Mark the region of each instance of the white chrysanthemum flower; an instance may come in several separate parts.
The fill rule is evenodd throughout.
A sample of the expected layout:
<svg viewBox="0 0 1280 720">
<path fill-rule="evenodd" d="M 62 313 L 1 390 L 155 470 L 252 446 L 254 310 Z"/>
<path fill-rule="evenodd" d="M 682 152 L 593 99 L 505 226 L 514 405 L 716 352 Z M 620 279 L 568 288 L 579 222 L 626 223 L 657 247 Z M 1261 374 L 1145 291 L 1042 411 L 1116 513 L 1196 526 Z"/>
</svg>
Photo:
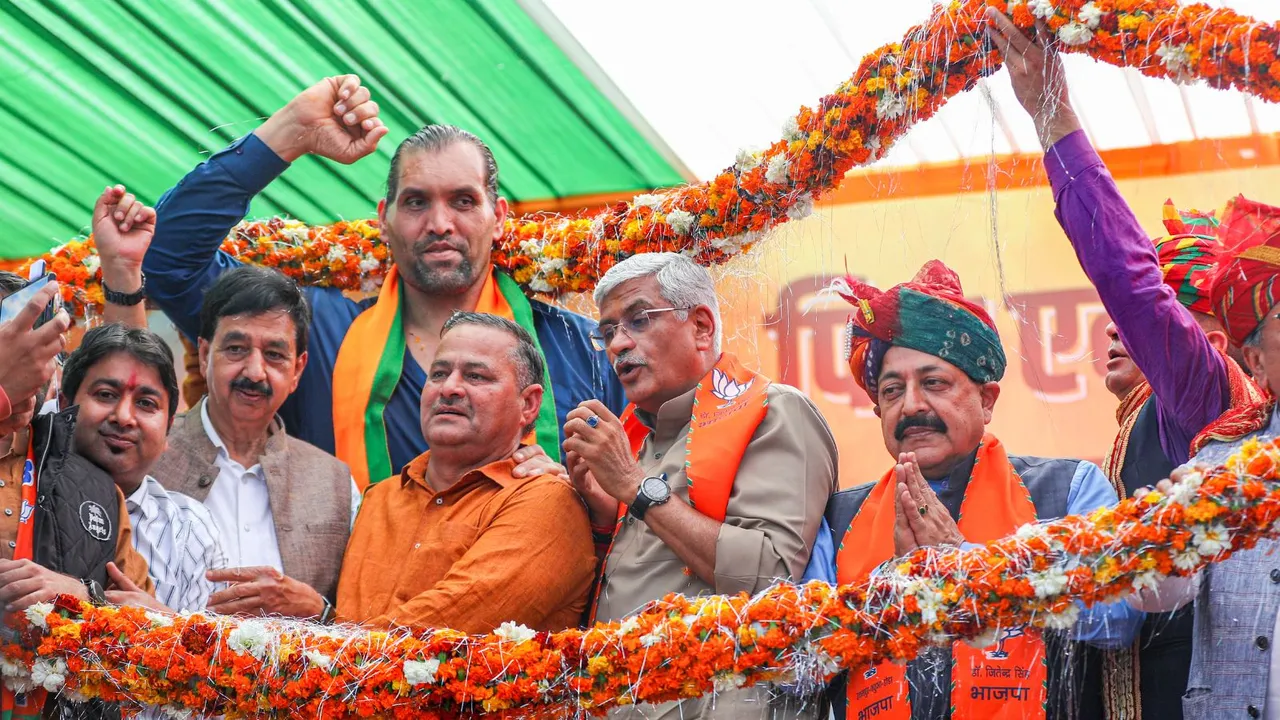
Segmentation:
<svg viewBox="0 0 1280 720">
<path fill-rule="evenodd" d="M 1095 2 L 1091 1 L 1083 6 L 1079 12 L 1078 17 L 1081 23 L 1082 23 L 1092 30 L 1096 30 L 1100 25 L 1102 17 L 1107 13 L 1099 8 Z"/>
<path fill-rule="evenodd" d="M 97 254 L 93 254 L 86 257 L 83 264 L 90 276 L 94 275 L 100 267 L 101 262 L 100 258 Z"/>
<path fill-rule="evenodd" d="M 677 235 L 687 235 L 694 225 L 695 218 L 693 214 L 680 209 L 676 209 L 667 214 L 666 218 L 668 224 Z"/>
<path fill-rule="evenodd" d="M 661 628 L 655 628 L 649 633 L 640 637 L 639 641 L 642 646 L 648 648 L 660 643 L 663 639 L 663 634 Z"/>
<path fill-rule="evenodd" d="M 522 624 L 507 621 L 501 624 L 493 633 L 499 637 L 516 644 L 521 644 L 531 640 L 537 635 L 535 631 Z"/>
<path fill-rule="evenodd" d="M 632 203 L 633 207 L 646 207 L 652 209 L 656 209 L 661 205 L 662 197 L 656 194 L 647 193 L 634 196 Z"/>
<path fill-rule="evenodd" d="M 623 635 L 627 635 L 639 629 L 640 625 L 639 619 L 636 616 L 626 617 L 619 627 L 619 634 Z"/>
<path fill-rule="evenodd" d="M 344 262 L 346 258 L 346 251 L 344 247 L 338 243 L 333 243 L 325 257 L 325 262 Z"/>
<path fill-rule="evenodd" d="M 1193 549 L 1188 548 L 1182 552 L 1174 554 L 1172 560 L 1174 567 L 1184 572 L 1189 572 L 1198 567 L 1202 560 L 1200 553 Z"/>
<path fill-rule="evenodd" d="M 1133 581 L 1133 592 L 1139 592 L 1145 589 L 1157 590 L 1164 577 L 1162 574 L 1154 570 L 1150 570 L 1139 573 Z"/>
<path fill-rule="evenodd" d="M 1036 597 L 1041 599 L 1058 595 L 1066 588 L 1068 581 L 1066 574 L 1061 567 L 1053 566 L 1042 572 L 1036 572 L 1028 574 L 1028 580 L 1036 593 Z"/>
<path fill-rule="evenodd" d="M 1192 541 L 1195 546 L 1195 550 L 1202 556 L 1211 558 L 1230 547 L 1229 531 L 1226 526 L 1221 523 L 1215 523 L 1209 526 L 1198 524 L 1192 528 Z"/>
<path fill-rule="evenodd" d="M 1053 17 L 1056 13 L 1056 9 L 1052 0 L 1029 0 L 1028 8 L 1032 15 L 1041 20 L 1047 20 Z"/>
<path fill-rule="evenodd" d="M 24 664 L 8 658 L 0 657 L 0 676 L 7 678 L 28 678 L 31 670 Z"/>
<path fill-rule="evenodd" d="M 714 692 L 726 692 L 741 688 L 745 685 L 746 677 L 743 675 L 735 673 L 721 673 L 713 676 Z"/>
<path fill-rule="evenodd" d="M 323 670 L 329 670 L 333 661 L 331 657 L 316 650 L 306 650 L 304 654 L 308 661 L 314 666 Z"/>
<path fill-rule="evenodd" d="M 434 658 L 424 661 L 415 661 L 411 660 L 404 663 L 403 670 L 406 681 L 409 685 L 414 686 L 435 682 L 437 672 L 441 663 L 438 659 Z"/>
<path fill-rule="evenodd" d="M 1068 606 L 1065 610 L 1059 613 L 1047 614 L 1043 616 L 1043 627 L 1052 630 L 1069 630 L 1074 627 L 1078 620 L 1080 612 L 1079 606 L 1073 604 Z"/>
<path fill-rule="evenodd" d="M 797 117 L 789 117 L 784 123 L 782 134 L 784 141 L 791 142 L 798 140 L 803 139 L 804 135 L 799 128 Z"/>
<path fill-rule="evenodd" d="M 159 628 L 169 627 L 174 624 L 174 620 L 173 616 L 163 613 L 150 611 L 146 611 L 145 615 L 152 627 Z"/>
<path fill-rule="evenodd" d="M 1157 49 L 1156 54 L 1170 74 L 1178 81 L 1185 80 L 1190 68 L 1191 59 L 1187 44 L 1175 45 L 1164 43 Z"/>
<path fill-rule="evenodd" d="M 778 184 L 787 182 L 789 178 L 789 162 L 784 154 L 780 153 L 770 158 L 766 171 L 765 178 L 767 182 Z"/>
<path fill-rule="evenodd" d="M 265 657 L 267 644 L 270 639 L 271 634 L 265 624 L 254 620 L 244 620 L 228 634 L 227 639 L 228 646 L 235 651 L 247 653 L 260 660 Z"/>
<path fill-rule="evenodd" d="M 1015 534 L 1016 539 L 1026 542 L 1041 538 L 1046 534 L 1045 527 L 1041 524 L 1033 522 L 1026 523 L 1019 527 Z"/>
<path fill-rule="evenodd" d="M 1180 482 L 1174 484 L 1167 496 L 1174 502 L 1184 506 L 1192 504 L 1195 500 L 1197 492 L 1203 482 L 1203 476 L 1200 472 L 1196 471 L 1186 474 Z"/>
<path fill-rule="evenodd" d="M 728 237 L 714 238 L 710 241 L 713 248 L 732 254 L 740 252 L 742 248 L 758 239 L 760 233 L 752 232 L 748 232 Z"/>
<path fill-rule="evenodd" d="M 191 720 L 196 714 L 190 709 L 175 705 L 165 705 L 160 707 L 160 711 L 164 716 L 173 720 Z"/>
<path fill-rule="evenodd" d="M 805 193 L 798 197 L 793 205 L 787 212 L 788 218 L 794 221 L 803 220 L 813 213 L 814 203 L 811 194 Z"/>
<path fill-rule="evenodd" d="M 1093 37 L 1093 31 L 1086 25 L 1079 22 L 1070 22 L 1059 28 L 1057 35 L 1060 41 L 1069 46 L 1080 46 L 1088 43 Z"/>
<path fill-rule="evenodd" d="M 989 647 L 997 643 L 1001 636 L 1002 631 L 1000 627 L 988 628 L 971 638 L 965 640 L 966 644 L 976 649 L 980 649 Z"/>
<path fill-rule="evenodd" d="M 554 287 L 547 282 L 544 277 L 539 277 L 541 276 L 530 279 L 529 286 L 533 291 L 541 293 L 551 293 L 554 291 Z"/>
<path fill-rule="evenodd" d="M 905 100 L 897 94 L 887 92 L 881 96 L 877 103 L 876 110 L 877 116 L 881 119 L 892 120 L 902 116 L 906 113 L 907 107 Z"/>
<path fill-rule="evenodd" d="M 54 604 L 46 602 L 39 602 L 28 607 L 24 612 L 25 617 L 30 624 L 40 629 L 47 629 L 47 616 L 54 610 Z"/>
<path fill-rule="evenodd" d="M 358 268 L 363 273 L 370 273 L 379 269 L 381 264 L 375 257 L 367 257 L 359 263 Z"/>
<path fill-rule="evenodd" d="M 735 166 L 740 173 L 747 173 L 761 164 L 761 155 L 759 151 L 746 148 L 741 148 L 737 153 L 735 159 Z"/>
<path fill-rule="evenodd" d="M 31 676 L 32 682 L 36 687 L 40 687 L 50 692 L 56 692 L 62 688 L 66 681 L 67 666 L 61 659 L 49 660 L 45 658 L 38 658 L 32 667 Z"/>
</svg>

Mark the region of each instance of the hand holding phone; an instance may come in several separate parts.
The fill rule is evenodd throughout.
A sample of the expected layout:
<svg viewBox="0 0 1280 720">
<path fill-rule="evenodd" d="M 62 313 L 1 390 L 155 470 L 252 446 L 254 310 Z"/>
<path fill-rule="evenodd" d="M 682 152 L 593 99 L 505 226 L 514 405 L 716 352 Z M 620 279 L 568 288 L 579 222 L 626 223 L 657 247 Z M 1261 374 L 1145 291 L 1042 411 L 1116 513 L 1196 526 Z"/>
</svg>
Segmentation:
<svg viewBox="0 0 1280 720">
<path fill-rule="evenodd" d="M 65 334 L 71 323 L 69 315 L 59 307 L 55 308 L 55 299 L 60 297 L 58 283 L 46 277 L 36 281 L 41 285 L 27 296 L 27 302 L 14 310 L 8 301 L 0 302 L 0 315 L 5 316 L 0 325 L 0 385 L 13 405 L 17 405 L 36 395 L 54 374 L 54 359 L 66 346 Z M 50 317 L 37 327 L 37 321 L 46 314 Z"/>
</svg>

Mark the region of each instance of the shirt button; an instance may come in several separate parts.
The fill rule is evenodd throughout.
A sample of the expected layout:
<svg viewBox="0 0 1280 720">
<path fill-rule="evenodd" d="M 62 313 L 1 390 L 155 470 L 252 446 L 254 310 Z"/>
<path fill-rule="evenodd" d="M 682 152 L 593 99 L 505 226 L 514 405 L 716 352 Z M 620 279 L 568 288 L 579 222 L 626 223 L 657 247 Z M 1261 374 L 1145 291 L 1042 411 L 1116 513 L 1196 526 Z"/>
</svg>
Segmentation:
<svg viewBox="0 0 1280 720">
<path fill-rule="evenodd" d="M 1253 705 L 1249 705 L 1247 708 L 1247 713 L 1249 717 L 1255 719 L 1261 717 L 1261 712 L 1257 707 Z"/>
<path fill-rule="evenodd" d="M 245 525 L 243 529 L 247 533 L 251 531 L 251 529 L 249 525 Z"/>
<path fill-rule="evenodd" d="M 12 541 L 11 540 L 8 544 L 11 549 L 12 549 L 16 548 L 16 542 Z"/>
<path fill-rule="evenodd" d="M 6 486 L 6 482 L 2 480 L 0 480 L 0 487 L 4 487 Z"/>
<path fill-rule="evenodd" d="M 440 497 L 439 497 L 435 499 L 435 504 L 439 505 L 443 505 L 444 500 Z"/>
<path fill-rule="evenodd" d="M 420 543 L 416 543 L 414 546 L 414 548 L 415 550 L 420 548 Z"/>
<path fill-rule="evenodd" d="M 1262 650 L 1268 650 L 1270 643 L 1269 638 L 1265 636 L 1257 636 L 1255 643 L 1258 648 Z"/>
<path fill-rule="evenodd" d="M 654 455 L 655 460 L 656 459 L 661 459 L 662 455 L 662 453 L 657 451 Z"/>
<path fill-rule="evenodd" d="M 1280 583 L 1280 568 L 1270 570 L 1270 579 L 1275 583 Z"/>
<path fill-rule="evenodd" d="M 13 513 L 11 508 L 5 508 L 3 513 L 7 516 L 12 516 Z"/>
</svg>

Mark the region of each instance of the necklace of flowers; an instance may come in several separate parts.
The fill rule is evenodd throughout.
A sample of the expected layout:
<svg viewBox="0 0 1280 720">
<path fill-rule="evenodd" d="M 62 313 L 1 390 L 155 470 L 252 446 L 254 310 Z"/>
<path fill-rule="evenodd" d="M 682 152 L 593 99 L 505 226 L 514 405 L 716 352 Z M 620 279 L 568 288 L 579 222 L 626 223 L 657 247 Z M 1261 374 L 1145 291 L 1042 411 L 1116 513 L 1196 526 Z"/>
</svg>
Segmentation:
<svg viewBox="0 0 1280 720">
<path fill-rule="evenodd" d="M 999 629 L 1026 624 L 1060 630 L 1074 625 L 1080 606 L 1119 599 L 1171 576 L 1185 576 L 1280 533 L 1280 440 L 1247 442 L 1221 468 L 1188 474 L 1166 495 L 1156 492 L 1081 516 L 1024 526 L 1011 536 L 976 549 L 924 548 L 884 564 L 870 577 L 846 586 L 779 584 L 753 597 L 664 597 L 626 620 L 548 634 L 507 622 L 487 636 L 470 636 L 450 630 L 383 632 L 279 620 L 246 620 L 193 613 L 176 617 L 136 608 L 94 607 L 70 596 L 30 608 L 18 638 L 0 651 L 0 676 L 16 692 L 38 687 L 82 698 L 160 706 L 175 718 L 193 713 L 262 716 L 444 718 L 506 710 L 508 717 L 564 716 L 580 709 L 597 715 L 619 705 L 674 700 L 774 680 L 814 687 L 838 671 L 885 660 L 907 661 L 928 645 L 963 640 L 980 647 L 993 643 Z"/>
<path fill-rule="evenodd" d="M 642 252 L 681 251 L 705 265 L 720 263 L 750 249 L 763 234 L 782 223 L 810 215 L 815 201 L 839 185 L 848 170 L 878 160 L 912 125 L 933 115 L 949 99 L 998 69 L 1003 59 L 985 38 L 985 8 L 1001 9 L 1025 30 L 1043 21 L 1067 52 L 1080 52 L 1112 65 L 1138 68 L 1146 75 L 1184 82 L 1200 79 L 1217 88 L 1232 87 L 1272 102 L 1280 101 L 1280 28 L 1227 9 L 1197 5 L 1181 6 L 1170 0 L 956 0 L 936 7 L 928 21 L 865 57 L 849 80 L 786 122 L 781 138 L 765 149 L 740 151 L 734 163 L 707 182 L 645 194 L 585 215 L 534 214 L 508 220 L 505 235 L 494 245 L 493 262 L 532 292 L 552 296 L 592 290 L 599 277 L 617 262 Z M 380 286 L 390 257 L 374 221 L 350 221 L 315 227 L 278 218 L 236 226 L 222 248 L 242 261 L 276 267 L 305 284 L 368 292 Z M 45 257 L 67 287 L 66 300 L 78 308 L 102 304 L 98 267 L 91 239 L 66 244 Z"/>
</svg>

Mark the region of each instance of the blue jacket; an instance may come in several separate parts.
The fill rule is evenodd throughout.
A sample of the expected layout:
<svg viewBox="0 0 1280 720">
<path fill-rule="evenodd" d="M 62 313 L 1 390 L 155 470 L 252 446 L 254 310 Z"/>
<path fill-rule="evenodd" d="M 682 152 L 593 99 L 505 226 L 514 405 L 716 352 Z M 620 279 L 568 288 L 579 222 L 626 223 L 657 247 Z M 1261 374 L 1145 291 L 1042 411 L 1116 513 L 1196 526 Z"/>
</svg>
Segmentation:
<svg viewBox="0 0 1280 720">
<path fill-rule="evenodd" d="M 218 249 L 231 228 L 245 217 L 253 198 L 289 166 L 252 133 L 201 163 L 161 198 L 157 205 L 157 231 L 144 261 L 148 295 L 186 336 L 194 340 L 199 332 L 199 314 L 205 290 L 220 273 L 237 265 L 237 261 Z M 303 289 L 312 311 L 308 364 L 296 390 L 279 411 L 290 433 L 332 454 L 335 447 L 332 411 L 332 373 L 340 346 L 353 320 L 376 301 L 372 298 L 356 302 L 344 296 L 340 290 L 310 287 Z M 533 300 L 534 327 L 547 360 L 561 428 L 568 412 L 586 399 L 599 399 L 617 414 L 627 405 L 624 393 L 604 354 L 593 349 L 588 335 L 597 327 L 591 319 Z M 426 374 L 406 350 L 404 373 L 384 413 L 394 472 L 428 449 L 420 430 L 419 398 Z"/>
</svg>

